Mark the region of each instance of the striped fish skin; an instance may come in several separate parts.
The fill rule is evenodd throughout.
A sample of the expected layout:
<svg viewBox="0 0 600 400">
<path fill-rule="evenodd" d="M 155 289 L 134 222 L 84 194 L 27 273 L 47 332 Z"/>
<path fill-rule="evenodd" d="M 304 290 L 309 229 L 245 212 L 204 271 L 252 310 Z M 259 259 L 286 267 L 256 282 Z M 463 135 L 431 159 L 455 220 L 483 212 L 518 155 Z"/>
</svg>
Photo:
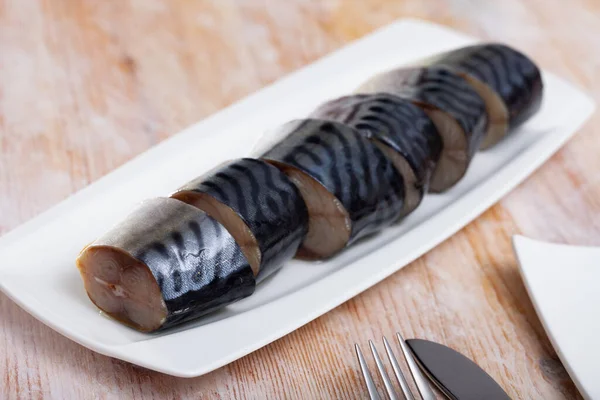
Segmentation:
<svg viewBox="0 0 600 400">
<path fill-rule="evenodd" d="M 351 232 L 348 244 L 361 237 L 379 230 L 394 223 L 401 215 L 404 199 L 404 187 L 403 180 L 391 163 L 379 149 L 359 132 L 341 123 L 314 119 L 305 119 L 292 121 L 279 127 L 280 135 L 285 138 L 264 154 L 263 159 L 294 167 L 311 177 L 325 187 L 330 193 L 336 197 L 345 209 L 351 219 Z"/>
<path fill-rule="evenodd" d="M 468 144 L 467 155 L 469 161 L 478 149 L 487 129 L 487 117 L 485 104 L 483 100 L 459 74 L 444 66 L 432 66 L 428 67 L 401 68 L 383 73 L 366 82 L 357 89 L 355 93 L 374 93 L 383 92 L 388 93 L 411 100 L 426 110 L 431 107 L 437 108 L 454 118 L 466 135 Z"/>
<path fill-rule="evenodd" d="M 298 249 L 308 230 L 308 212 L 301 194 L 293 183 L 277 168 L 263 161 L 249 158 L 245 158 L 228 162 L 208 173 L 184 185 L 178 192 L 194 192 L 206 194 L 232 209 L 246 224 L 256 239 L 261 253 L 260 266 L 257 281 L 261 281 L 281 267 L 283 263 L 292 258 Z"/>
<path fill-rule="evenodd" d="M 346 96 L 328 102 L 319 107 L 311 116 L 311 118 L 334 120 L 345 124 L 359 131 L 368 137 L 378 140 L 391 148 L 405 158 L 416 176 L 416 188 L 422 195 L 427 191 L 431 174 L 439 159 L 443 144 L 440 135 L 430 118 L 418 107 L 406 100 L 390 94 L 382 93 L 377 93 L 372 95 L 362 94 Z"/>
<path fill-rule="evenodd" d="M 448 66 L 469 74 L 491 87 L 503 100 L 508 110 L 510 127 L 514 128 L 524 122 L 540 109 L 543 93 L 543 83 L 540 71 L 534 62 L 522 53 L 508 46 L 497 43 L 480 44 L 451 51 L 435 57 L 435 64 Z"/>
<path fill-rule="evenodd" d="M 145 264 L 158 284 L 167 312 L 165 320 L 156 330 L 162 330 L 196 318 L 246 297 L 254 292 L 256 282 L 253 272 L 241 250 L 232 237 L 222 225 L 202 211 L 178 200 L 167 198 L 157 198 L 144 202 L 124 220 L 105 234 L 85 250 L 97 247 L 106 247 L 119 249 Z"/>
</svg>

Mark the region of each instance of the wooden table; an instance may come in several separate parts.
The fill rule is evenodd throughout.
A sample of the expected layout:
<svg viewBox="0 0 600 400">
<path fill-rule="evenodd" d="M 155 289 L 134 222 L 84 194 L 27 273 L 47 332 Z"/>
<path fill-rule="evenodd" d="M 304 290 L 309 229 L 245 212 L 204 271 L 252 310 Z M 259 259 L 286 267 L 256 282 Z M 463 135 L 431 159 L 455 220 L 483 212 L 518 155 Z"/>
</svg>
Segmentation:
<svg viewBox="0 0 600 400">
<path fill-rule="evenodd" d="M 486 39 L 504 41 L 524 50 L 548 69 L 588 89 L 600 101 L 600 58 L 599 54 L 600 8 L 595 0 L 550 1 L 546 0 L 463 1 L 382 0 L 376 1 L 238 0 L 173 1 L 163 0 L 63 1 L 5 0 L 0 3 L 0 233 L 5 233 L 179 130 L 296 69 L 400 17 L 419 17 L 445 24 Z M 90 352 L 42 325 L 0 293 L 0 398 L 134 398 L 143 399 L 216 398 L 365 398 L 351 344 L 402 331 L 406 337 L 420 337 L 442 342 L 464 353 L 490 373 L 513 398 L 532 399 L 580 398 L 578 392 L 554 352 L 528 298 L 511 249 L 510 236 L 517 233 L 560 242 L 600 245 L 600 144 L 597 115 L 582 131 L 528 180 L 474 222 L 435 249 L 376 286 L 288 336 L 236 362 L 198 379 L 177 379 Z"/>
</svg>

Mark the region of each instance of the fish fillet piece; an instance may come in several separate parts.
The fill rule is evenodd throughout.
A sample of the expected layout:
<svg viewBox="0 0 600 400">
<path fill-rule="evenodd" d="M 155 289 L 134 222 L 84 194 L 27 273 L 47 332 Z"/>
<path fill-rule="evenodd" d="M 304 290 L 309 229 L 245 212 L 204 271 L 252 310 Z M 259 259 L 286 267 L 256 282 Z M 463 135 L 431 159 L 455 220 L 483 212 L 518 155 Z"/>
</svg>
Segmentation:
<svg viewBox="0 0 600 400">
<path fill-rule="evenodd" d="M 486 148 L 492 146 L 500 140 L 513 128 L 524 122 L 540 109 L 543 93 L 543 83 L 540 70 L 532 60 L 520 52 L 506 45 L 494 43 L 489 43 L 465 47 L 443 53 L 427 59 L 424 63 L 430 65 L 441 65 L 453 68 L 466 79 L 485 101 L 490 121 L 490 126 L 481 147 Z"/>
<path fill-rule="evenodd" d="M 283 139 L 261 157 L 281 169 L 298 187 L 308 208 L 309 218 L 308 233 L 298 253 L 299 257 L 317 259 L 330 257 L 355 240 L 368 234 L 373 233 L 395 222 L 401 216 L 404 200 L 404 184 L 401 176 L 381 150 L 362 134 L 346 125 L 337 122 L 314 119 L 292 121 L 278 128 L 279 136 Z"/>
<path fill-rule="evenodd" d="M 258 283 L 280 268 L 284 262 L 292 258 L 297 251 L 308 230 L 308 211 L 299 190 L 286 175 L 274 166 L 264 161 L 247 158 L 227 162 L 204 175 L 184 185 L 171 196 L 201 209 L 225 226 L 241 247 L 257 276 Z"/>
<path fill-rule="evenodd" d="M 414 67 L 395 69 L 375 76 L 357 88 L 355 92 L 368 94 L 383 92 L 392 94 L 410 100 L 424 111 L 433 122 L 442 138 L 443 144 L 441 155 L 430 181 L 430 192 L 441 192 L 456 184 L 465 174 L 472 158 L 479 147 L 487 129 L 487 115 L 484 101 L 470 85 L 459 75 L 449 68 L 440 66 Z"/>
<path fill-rule="evenodd" d="M 125 219 L 83 250 L 76 261 L 88 295 L 93 303 L 113 318 L 135 329 L 145 332 L 158 331 L 194 319 L 252 294 L 255 287 L 255 276 L 242 251 L 233 238 L 222 225 L 202 211 L 178 200 L 169 198 L 157 198 L 144 202 Z"/>
<path fill-rule="evenodd" d="M 409 101 L 393 95 L 384 93 L 377 93 L 372 95 L 362 94 L 346 96 L 328 102 L 320 106 L 310 117 L 314 118 L 338 121 L 357 130 L 373 141 L 392 162 L 404 180 L 405 199 L 402 216 L 407 215 L 419 205 L 428 189 L 431 175 L 440 157 L 442 146 L 442 140 L 434 124 L 424 111 Z"/>
</svg>

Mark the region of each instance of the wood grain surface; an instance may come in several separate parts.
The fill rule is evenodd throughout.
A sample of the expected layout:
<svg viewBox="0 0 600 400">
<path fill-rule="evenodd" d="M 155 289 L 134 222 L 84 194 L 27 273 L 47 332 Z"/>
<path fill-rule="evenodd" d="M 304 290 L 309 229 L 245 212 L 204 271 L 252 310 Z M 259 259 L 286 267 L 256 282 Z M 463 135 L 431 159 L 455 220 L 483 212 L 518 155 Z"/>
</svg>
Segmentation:
<svg viewBox="0 0 600 400">
<path fill-rule="evenodd" d="M 600 102 L 600 4 L 594 0 L 425 1 L 421 0 L 338 1 L 280 0 L 105 0 L 0 0 L 0 233 L 4 233 L 46 209 L 169 136 L 284 75 L 400 17 L 418 17 L 444 24 L 484 39 L 504 41 L 525 51 L 543 66 L 585 88 Z M 581 398 L 548 341 L 519 276 L 509 237 L 516 233 L 559 242 L 600 246 L 600 159 L 599 118 L 596 114 L 581 132 L 535 174 L 465 229 L 393 276 L 295 332 L 254 353 L 199 379 L 177 379 L 93 353 L 47 328 L 0 294 L 0 399 L 230 399 L 334 399 L 366 398 L 351 345 L 400 331 L 407 337 L 420 337 L 442 342 L 466 354 L 492 375 L 514 399 L 568 399 Z"/>
</svg>

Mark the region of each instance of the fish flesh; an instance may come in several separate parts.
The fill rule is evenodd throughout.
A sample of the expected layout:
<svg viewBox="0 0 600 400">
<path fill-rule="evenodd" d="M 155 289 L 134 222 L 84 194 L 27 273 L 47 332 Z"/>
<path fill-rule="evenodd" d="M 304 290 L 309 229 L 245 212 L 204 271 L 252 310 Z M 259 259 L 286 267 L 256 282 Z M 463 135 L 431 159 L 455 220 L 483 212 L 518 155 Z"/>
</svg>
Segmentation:
<svg viewBox="0 0 600 400">
<path fill-rule="evenodd" d="M 256 283 L 254 274 L 241 249 L 223 225 L 197 208 L 172 198 L 156 198 L 144 202 L 125 219 L 83 250 L 76 261 L 88 295 L 93 303 L 111 317 L 135 329 L 145 332 L 154 332 L 191 320 L 248 296 L 254 292 Z"/>
<path fill-rule="evenodd" d="M 356 129 L 370 139 L 387 155 L 403 178 L 404 182 L 405 199 L 402 216 L 409 214 L 419 205 L 428 189 L 431 175 L 440 157 L 442 146 L 442 140 L 434 124 L 425 112 L 411 102 L 396 96 L 384 93 L 377 93 L 372 95 L 362 94 L 346 96 L 326 102 L 311 114 L 311 118 L 337 121 Z"/>
<path fill-rule="evenodd" d="M 392 94 L 410 100 L 423 109 L 433 122 L 442 138 L 443 144 L 441 155 L 430 181 L 430 192 L 441 192 L 453 186 L 464 176 L 472 158 L 479 147 L 487 128 L 487 116 L 484 101 L 463 78 L 449 68 L 440 66 L 412 67 L 395 69 L 375 76 L 358 87 L 354 92 L 369 94 L 383 92 Z"/>
<path fill-rule="evenodd" d="M 308 212 L 298 188 L 279 169 L 264 161 L 250 158 L 245 158 L 227 162 L 204 175 L 189 182 L 170 196 L 195 206 L 206 212 L 224 226 L 235 239 L 242 249 L 255 273 L 258 283 L 274 272 L 295 255 L 308 229 Z"/>
<path fill-rule="evenodd" d="M 297 255 L 302 258 L 319 259 L 330 257 L 355 240 L 368 234 L 373 233 L 395 222 L 401 216 L 404 200 L 404 185 L 402 177 L 381 150 L 362 134 L 348 126 L 337 122 L 312 119 L 290 121 L 276 130 L 283 139 L 261 157 L 281 169 L 298 186 L 309 212 L 309 229 Z"/>
<path fill-rule="evenodd" d="M 489 43 L 464 47 L 434 56 L 420 62 L 429 65 L 440 65 L 452 68 L 464 77 L 486 102 L 490 126 L 481 146 L 482 150 L 492 146 L 500 140 L 512 129 L 524 122 L 539 110 L 543 95 L 543 83 L 540 70 L 532 60 L 520 52 L 506 45 L 495 43 Z"/>
</svg>

